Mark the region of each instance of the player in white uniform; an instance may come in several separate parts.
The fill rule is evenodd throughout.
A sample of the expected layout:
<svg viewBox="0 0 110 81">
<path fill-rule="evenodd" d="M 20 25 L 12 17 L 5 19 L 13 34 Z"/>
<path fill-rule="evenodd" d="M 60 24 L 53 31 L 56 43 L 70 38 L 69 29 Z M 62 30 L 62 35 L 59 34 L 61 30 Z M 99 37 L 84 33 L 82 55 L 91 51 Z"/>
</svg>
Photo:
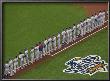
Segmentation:
<svg viewBox="0 0 110 81">
<path fill-rule="evenodd" d="M 81 34 L 80 34 L 83 38 L 84 32 L 84 28 L 82 20 L 80 23 L 80 28 Z"/>
<path fill-rule="evenodd" d="M 95 29 L 98 28 L 98 22 L 99 24 L 98 20 L 98 16 L 95 12 L 94 19 L 95 17 L 94 22 Z"/>
<path fill-rule="evenodd" d="M 37 43 L 34 49 L 35 51 L 35 59 L 36 61 L 39 60 L 40 56 L 39 58 L 40 51 L 39 53 L 39 45 Z"/>
<path fill-rule="evenodd" d="M 72 29 L 73 28 L 69 27 L 69 42 L 70 42 L 74 41 L 72 39 Z"/>
<path fill-rule="evenodd" d="M 95 18 L 93 14 L 91 17 L 91 30 L 93 31 L 95 28 L 95 24 L 94 21 L 95 23 Z"/>
<path fill-rule="evenodd" d="M 10 74 L 9 67 L 9 63 L 7 62 L 4 67 L 4 75 L 7 76 Z"/>
<path fill-rule="evenodd" d="M 105 20 L 105 9 L 102 13 L 102 23 L 104 26 Z"/>
<path fill-rule="evenodd" d="M 52 43 L 52 39 L 53 38 L 49 37 L 48 42 L 48 51 L 50 56 L 50 52 L 53 52 Z"/>
<path fill-rule="evenodd" d="M 69 37 L 70 39 L 69 29 L 66 28 L 66 32 L 67 34 L 66 38 L 67 40 L 67 44 L 69 44 Z"/>
<path fill-rule="evenodd" d="M 47 44 L 48 42 L 46 38 L 44 41 L 44 47 L 43 52 L 44 50 L 44 56 L 47 55 L 48 51 L 48 47 Z"/>
<path fill-rule="evenodd" d="M 98 22 L 98 26 L 101 27 L 102 25 L 102 12 L 100 10 L 97 18 Z"/>
<path fill-rule="evenodd" d="M 18 61 L 18 57 L 17 55 L 13 61 L 14 63 L 14 71 L 16 74 L 16 70 L 19 69 Z"/>
<path fill-rule="evenodd" d="M 80 26 L 82 25 L 78 24 L 77 23 L 76 30 L 76 37 L 79 37 L 80 33 L 81 35 Z"/>
<path fill-rule="evenodd" d="M 30 61 L 33 65 L 33 62 L 35 62 L 34 56 L 35 57 L 34 53 L 34 49 L 35 48 L 31 47 L 30 54 L 30 58 L 31 60 Z"/>
<path fill-rule="evenodd" d="M 56 51 L 56 47 L 57 49 L 56 44 L 56 36 L 53 36 L 52 42 L 54 51 Z"/>
<path fill-rule="evenodd" d="M 25 49 L 24 54 L 25 55 L 26 65 L 25 63 L 26 66 L 29 65 L 29 60 L 28 49 Z"/>
<path fill-rule="evenodd" d="M 83 22 L 84 29 L 83 30 L 83 34 L 86 35 L 86 34 L 87 30 L 86 32 L 87 26 L 87 20 L 85 18 Z"/>
<path fill-rule="evenodd" d="M 60 39 L 61 41 L 60 37 L 60 33 L 58 33 L 57 37 L 58 49 L 62 48 L 61 47 L 61 46 Z"/>
<path fill-rule="evenodd" d="M 72 34 L 74 42 L 76 39 L 76 27 L 74 23 L 73 26 L 72 33 L 74 34 Z"/>
<path fill-rule="evenodd" d="M 89 17 L 87 19 L 87 24 L 88 22 L 87 27 L 87 33 L 90 33 L 91 31 L 91 25 L 90 21 L 91 21 Z"/>
<path fill-rule="evenodd" d="M 20 63 L 20 67 L 22 70 L 25 66 L 24 65 L 24 54 L 20 52 L 19 55 Z"/>
<path fill-rule="evenodd" d="M 61 34 L 62 34 L 62 44 L 64 45 L 66 42 L 66 33 L 64 29 Z"/>
<path fill-rule="evenodd" d="M 14 70 L 13 64 L 13 60 L 10 59 L 9 62 L 9 66 L 10 76 L 13 76 L 14 74 L 13 68 Z"/>
</svg>

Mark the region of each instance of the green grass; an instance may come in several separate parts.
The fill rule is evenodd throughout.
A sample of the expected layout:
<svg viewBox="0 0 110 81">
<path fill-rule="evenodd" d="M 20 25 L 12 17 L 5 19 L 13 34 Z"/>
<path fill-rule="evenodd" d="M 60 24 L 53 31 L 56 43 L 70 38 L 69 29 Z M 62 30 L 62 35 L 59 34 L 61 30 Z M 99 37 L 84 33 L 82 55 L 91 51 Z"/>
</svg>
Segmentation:
<svg viewBox="0 0 110 81">
<path fill-rule="evenodd" d="M 40 41 L 43 41 L 45 37 L 52 36 L 52 35 L 56 35 L 57 33 L 62 31 L 62 29 L 72 25 L 72 24 L 77 23 L 75 24 L 80 23 L 78 22 L 86 17 L 86 15 L 85 10 L 80 6 L 75 4 L 67 3 L 13 3 L 5 3 L 3 6 L 3 15 L 4 23 L 3 21 L 4 33 L 3 31 L 4 39 L 4 59 L 5 61 L 9 59 L 10 58 L 14 58 L 17 54 L 18 56 L 18 51 L 22 50 L 25 48 L 29 48 L 32 46 L 33 46 Z"/>
<path fill-rule="evenodd" d="M 62 31 L 62 29 L 72 25 L 72 24 L 77 23 L 75 24 L 80 23 L 78 22 L 86 17 L 86 13 L 84 8 L 79 5 L 68 3 L 23 3 L 6 3 L 2 6 L 4 6 L 3 11 L 4 12 L 3 16 L 4 22 L 3 21 L 4 33 L 3 31 L 4 39 L 4 59 L 5 61 L 9 59 L 9 58 L 13 58 L 17 55 L 19 50 L 23 50 L 25 47 L 29 48 L 32 46 L 33 46 L 40 41 L 44 40 L 45 37 L 51 36 L 54 34 L 56 35 L 57 33 Z M 75 45 L 72 49 L 68 49 L 68 50 L 57 55 L 51 59 L 51 58 L 46 60 L 44 63 L 40 64 L 31 70 L 28 70 L 28 72 L 26 72 L 15 78 L 28 79 L 93 79 L 108 79 L 108 73 L 97 73 L 94 75 L 90 77 L 89 75 L 73 74 L 66 74 L 61 71 L 67 67 L 63 64 L 67 61 L 72 58 L 76 56 L 79 56 L 84 57 L 90 54 L 96 54 L 100 55 L 107 63 L 108 55 L 108 43 L 107 30 L 104 30 L 100 32 L 79 44 Z"/>
<path fill-rule="evenodd" d="M 54 58 L 48 59 L 44 62 L 41 64 L 40 64 L 31 70 L 28 70 L 28 72 L 23 72 L 25 73 L 15 78 L 27 79 L 31 79 L 29 78 L 34 79 L 81 79 L 85 80 L 84 79 L 98 80 L 102 79 L 100 80 L 106 80 L 110 77 L 108 77 L 108 71 L 107 73 L 99 72 L 93 75 L 94 76 L 85 75 L 77 74 L 73 74 L 63 73 L 62 70 L 68 67 L 64 65 L 64 63 L 72 58 L 80 56 L 80 57 L 84 57 L 91 54 L 96 54 L 102 57 L 102 59 L 106 61 L 108 64 L 108 34 L 107 29 L 105 29 L 101 31 L 91 37 L 90 37 L 86 40 L 85 40 L 82 42 L 72 47 L 71 49 L 67 49 L 67 51 L 61 53 L 55 56 Z"/>
</svg>

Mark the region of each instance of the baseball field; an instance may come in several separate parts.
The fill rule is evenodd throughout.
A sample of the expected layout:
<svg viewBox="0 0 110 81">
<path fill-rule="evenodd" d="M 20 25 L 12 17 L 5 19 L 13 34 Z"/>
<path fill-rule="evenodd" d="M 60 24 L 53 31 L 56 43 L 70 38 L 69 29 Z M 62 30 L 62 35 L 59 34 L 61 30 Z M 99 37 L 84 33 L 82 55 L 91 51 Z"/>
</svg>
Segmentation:
<svg viewBox="0 0 110 81">
<path fill-rule="evenodd" d="M 90 15 L 88 12 L 87 8 L 83 7 L 83 5 L 70 3 L 4 3 L 3 6 L 3 37 L 4 35 L 3 41 L 4 39 L 3 46 L 4 46 L 3 55 L 4 62 L 8 61 L 10 59 L 14 59 L 17 54 L 18 56 L 18 52 L 21 51 L 23 52 L 24 48 L 28 48 L 30 51 L 30 48 L 39 42 L 42 41 L 49 36 L 56 35 L 59 33 L 57 32 L 62 32 L 63 29 L 72 26 L 73 24 L 77 24 L 82 20 L 86 18 Z M 98 79 L 105 80 L 109 78 L 108 76 L 108 72 L 104 73 L 105 72 L 99 72 L 93 75 L 93 76 L 77 74 L 69 74 L 63 73 L 63 68 L 64 70 L 67 66 L 64 65 L 64 63 L 74 57 L 84 57 L 91 54 L 96 54 L 102 57 L 102 59 L 106 61 L 108 63 L 108 28 L 104 29 L 92 36 L 78 44 L 67 50 L 56 55 L 51 58 L 45 60 L 37 65 L 34 65 L 34 67 L 23 72 L 15 77 L 13 78 L 18 79 L 77 79 L 75 80 L 82 79 L 89 79 L 93 80 Z M 106 6 L 107 6 L 107 4 L 103 4 Z M 92 10 L 91 14 L 93 12 Z M 94 11 L 93 15 L 95 13 Z"/>
</svg>

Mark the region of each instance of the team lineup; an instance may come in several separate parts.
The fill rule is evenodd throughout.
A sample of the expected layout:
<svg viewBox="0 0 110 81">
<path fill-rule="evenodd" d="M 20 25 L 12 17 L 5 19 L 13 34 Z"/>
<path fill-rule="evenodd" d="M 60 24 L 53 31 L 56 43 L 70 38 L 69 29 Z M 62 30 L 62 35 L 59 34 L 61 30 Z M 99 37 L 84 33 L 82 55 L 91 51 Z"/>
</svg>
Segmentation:
<svg viewBox="0 0 110 81">
<path fill-rule="evenodd" d="M 105 11 L 99 11 L 99 14 L 91 15 L 93 16 L 86 18 L 88 19 L 85 19 L 78 24 L 77 25 L 73 24 L 73 27 L 71 27 L 64 29 L 63 30 L 60 34 L 60 31 L 56 37 L 55 35 L 51 37 L 50 35 L 48 38 L 44 38 L 46 39 L 42 42 L 39 42 L 39 43 L 32 47 L 31 46 L 31 50 L 29 50 L 26 48 L 25 47 L 24 52 L 19 52 L 19 56 L 18 54 L 14 59 L 9 59 L 9 61 L 7 61 L 7 62 L 4 66 L 4 76 L 13 76 L 17 71 L 18 70 L 22 69 L 34 62 L 39 60 L 43 58 L 43 56 L 50 55 L 51 55 L 51 53 L 56 51 L 57 50 L 62 49 L 60 48 L 74 41 L 81 36 L 82 37 L 86 35 L 86 34 L 91 32 L 96 29 L 102 27 L 100 26 L 104 25 L 106 19 L 105 18 L 107 14 L 108 16 L 108 10 L 107 12 Z"/>
</svg>

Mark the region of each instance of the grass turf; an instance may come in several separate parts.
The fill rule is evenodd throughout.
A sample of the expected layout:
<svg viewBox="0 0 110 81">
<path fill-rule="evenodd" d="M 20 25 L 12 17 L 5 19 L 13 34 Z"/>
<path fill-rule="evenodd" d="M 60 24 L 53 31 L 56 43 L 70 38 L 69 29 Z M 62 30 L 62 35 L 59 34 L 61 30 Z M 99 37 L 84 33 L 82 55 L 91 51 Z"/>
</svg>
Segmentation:
<svg viewBox="0 0 110 81">
<path fill-rule="evenodd" d="M 19 50 L 21 50 L 26 47 L 29 48 L 38 42 L 43 40 L 46 37 L 50 35 L 51 37 L 53 34 L 57 34 L 57 32 L 61 32 L 62 29 L 66 27 L 70 26 L 74 23 L 80 23 L 78 22 L 86 17 L 86 15 L 85 11 L 81 6 L 68 3 L 69 4 L 65 3 L 50 3 L 52 4 L 46 3 L 47 4 L 41 3 L 16 3 L 5 3 L 4 6 L 4 16 L 3 14 L 4 20 L 4 25 L 3 23 L 4 29 L 4 33 L 3 31 L 4 39 L 4 59 L 5 61 L 9 59 L 10 58 L 14 58 L 17 54 Z M 74 46 L 75 47 L 71 49 L 64 52 L 60 53 L 61 54 L 54 57 L 56 58 L 51 59 L 47 59 L 46 61 L 35 68 L 26 72 L 20 76 L 16 77 L 18 78 L 35 79 L 108 79 L 108 73 L 97 73 L 91 77 L 89 75 L 71 74 L 66 74 L 61 71 L 67 67 L 63 64 L 67 61 L 72 58 L 76 56 L 81 56 L 83 57 L 87 55 L 96 53 L 102 57 L 102 59 L 106 60 L 106 62 L 108 58 L 107 54 L 108 56 L 107 44 L 108 46 L 107 37 L 107 32 L 108 31 L 104 30 L 99 33 L 97 33 L 94 37 L 90 37 L 90 38 L 84 41 L 84 42 Z"/>
<path fill-rule="evenodd" d="M 62 70 L 68 67 L 64 65 L 64 63 L 74 57 L 81 56 L 79 57 L 84 57 L 91 54 L 96 54 L 102 57 L 102 59 L 106 61 L 108 64 L 108 33 L 107 29 L 105 29 L 101 31 L 91 37 L 89 37 L 89 38 L 74 46 L 73 47 L 73 48 L 67 50 L 67 51 L 60 53 L 53 58 L 52 59 L 48 59 L 44 62 L 41 64 L 40 64 L 31 70 L 28 70 L 28 72 L 23 72 L 25 73 L 15 78 L 26 79 L 31 79 L 29 78 L 34 79 L 80 79 L 78 80 L 82 79 L 85 80 L 83 79 L 100 80 L 104 80 L 109 78 L 108 76 L 108 72 L 105 73 L 101 72 L 101 73 L 99 72 L 93 75 L 94 76 L 85 75 L 77 74 L 73 74 L 63 73 Z"/>
<path fill-rule="evenodd" d="M 86 17 L 86 15 L 85 11 L 81 6 L 69 3 L 13 3 L 4 3 L 3 8 L 3 23 L 4 33 L 3 31 L 4 39 L 3 37 L 4 41 L 3 45 L 4 47 L 4 59 L 5 61 L 9 59 L 9 58 L 13 58 L 17 55 L 19 51 L 23 51 L 24 48 L 29 48 L 33 46 L 40 41 L 41 41 L 45 40 L 43 39 L 49 36 L 56 35 L 57 33 L 62 31 L 62 29 L 72 25 L 75 23 L 80 23 L 78 22 Z"/>
</svg>

